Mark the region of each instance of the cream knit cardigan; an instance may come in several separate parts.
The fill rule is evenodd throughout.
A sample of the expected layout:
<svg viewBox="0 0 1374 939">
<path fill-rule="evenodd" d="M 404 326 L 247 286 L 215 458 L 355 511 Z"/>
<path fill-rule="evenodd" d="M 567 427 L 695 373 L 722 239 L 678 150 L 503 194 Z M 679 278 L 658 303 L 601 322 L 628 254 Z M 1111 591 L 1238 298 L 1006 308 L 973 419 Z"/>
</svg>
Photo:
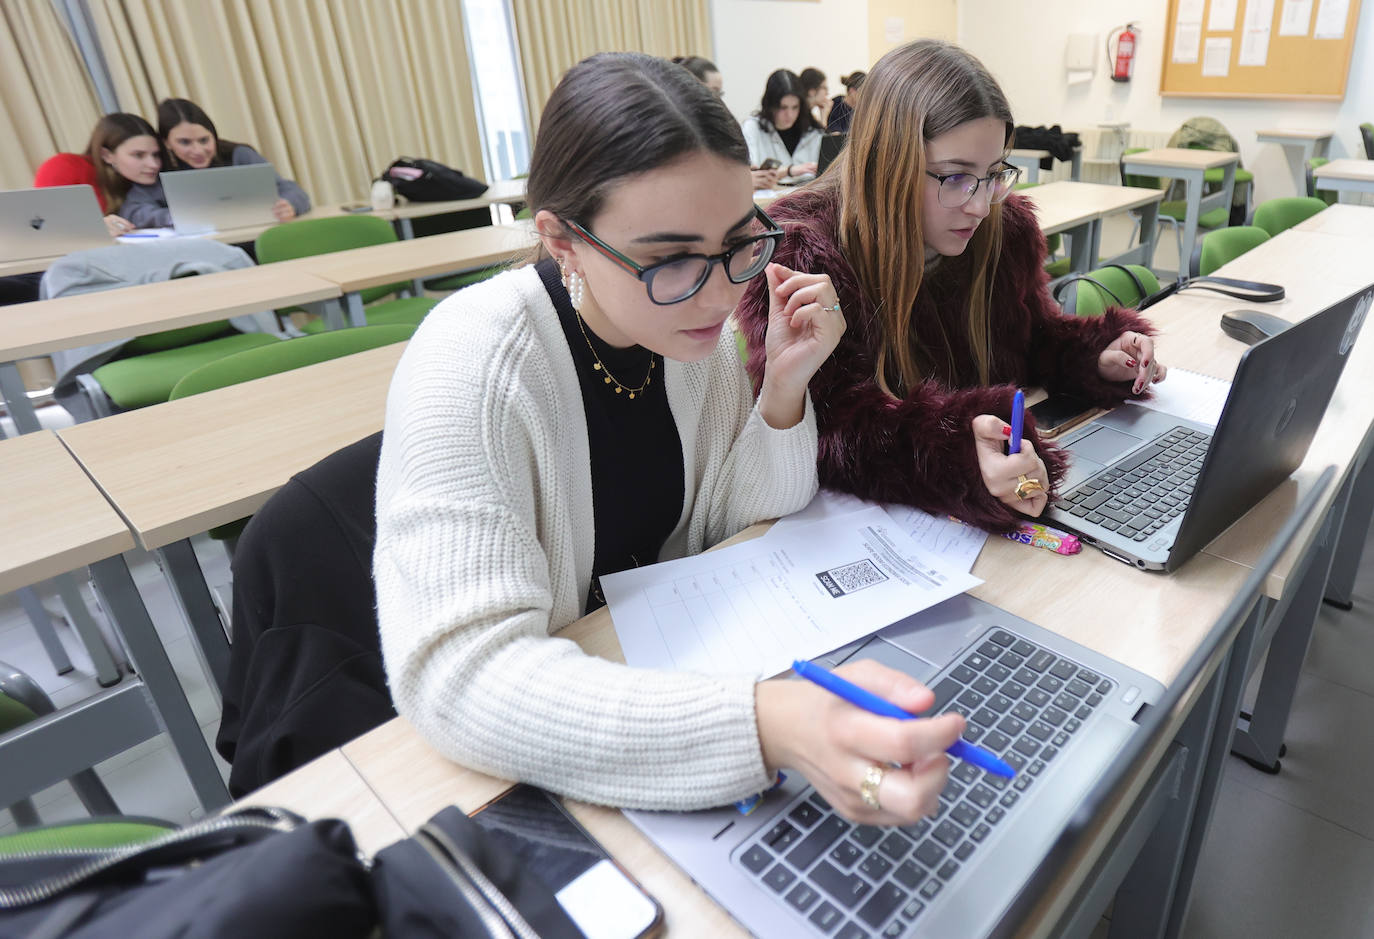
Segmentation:
<svg viewBox="0 0 1374 939">
<path fill-rule="evenodd" d="M 576 798 L 615 806 L 682 810 L 719 805 L 767 787 L 754 714 L 754 674 L 726 678 L 633 668 L 583 654 L 573 642 L 549 635 L 580 616 L 592 573 L 595 534 L 586 422 L 577 374 L 558 316 L 534 267 L 524 267 L 463 290 L 434 308 L 411 342 L 390 385 L 377 488 L 377 539 L 374 564 L 383 652 L 394 703 L 432 745 L 457 762 L 501 777 L 527 781 Z M 803 422 L 787 430 L 772 429 L 759 415 L 728 328 L 714 352 L 699 364 L 666 361 L 662 376 L 683 449 L 685 496 L 679 523 L 664 545 L 661 560 L 696 553 L 755 522 L 803 508 L 816 491 L 816 420 L 808 397 Z"/>
</svg>

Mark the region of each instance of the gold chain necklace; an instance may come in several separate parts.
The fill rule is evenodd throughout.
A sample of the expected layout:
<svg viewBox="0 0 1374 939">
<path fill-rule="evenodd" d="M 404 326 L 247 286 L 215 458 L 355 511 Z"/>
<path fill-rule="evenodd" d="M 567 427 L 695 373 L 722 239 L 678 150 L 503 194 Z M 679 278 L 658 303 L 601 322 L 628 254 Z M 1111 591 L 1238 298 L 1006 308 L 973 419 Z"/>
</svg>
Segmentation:
<svg viewBox="0 0 1374 939">
<path fill-rule="evenodd" d="M 600 358 L 588 335 L 580 313 L 574 312 L 580 329 L 595 361 L 593 368 L 604 376 L 603 383 L 615 385 L 615 394 L 628 393 L 628 398 L 632 400 L 649 386 L 656 363 L 654 352 L 650 354 L 648 370 L 643 381 L 638 387 L 632 388 L 622 383 L 611 374 Z"/>
</svg>

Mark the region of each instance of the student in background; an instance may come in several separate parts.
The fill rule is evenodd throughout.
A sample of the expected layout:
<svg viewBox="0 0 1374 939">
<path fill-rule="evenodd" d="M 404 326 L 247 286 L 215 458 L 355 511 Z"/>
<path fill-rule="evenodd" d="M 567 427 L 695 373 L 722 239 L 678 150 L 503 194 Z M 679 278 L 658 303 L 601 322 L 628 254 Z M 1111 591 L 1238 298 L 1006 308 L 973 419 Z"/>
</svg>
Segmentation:
<svg viewBox="0 0 1374 939">
<path fill-rule="evenodd" d="M 813 67 L 806 67 L 798 77 L 805 95 L 805 103 L 811 113 L 813 121 L 818 128 L 826 128 L 832 107 L 827 79 L 824 73 Z"/>
<path fill-rule="evenodd" d="M 803 106 L 806 96 L 796 75 L 786 69 L 773 72 L 767 80 L 759 110 L 742 123 L 742 132 L 748 146 L 750 165 L 758 169 L 768 159 L 776 160 L 781 177 L 792 177 L 816 172 L 820 148 L 821 134 L 814 122 L 809 109 Z"/>
<path fill-rule="evenodd" d="M 101 117 L 94 128 L 85 153 L 59 153 L 48 159 L 36 169 L 34 187 L 89 185 L 94 191 L 104 217 L 105 226 L 113 238 L 133 230 L 133 225 L 118 213 L 131 186 L 156 184 L 161 166 L 161 148 L 153 128 L 140 116 L 127 113 L 112 113 Z M 38 300 L 42 272 L 0 277 L 0 306 Z"/>
<path fill-rule="evenodd" d="M 846 94 L 838 95 L 833 98 L 832 104 L 826 129 L 830 133 L 848 133 L 853 110 L 853 99 L 865 76 L 864 71 L 855 71 L 840 78 L 846 90 Z"/>
<path fill-rule="evenodd" d="M 700 551 L 760 519 L 789 513 L 808 503 L 815 488 L 815 436 L 806 384 L 844 328 L 828 278 L 767 264 L 780 235 L 752 201 L 747 148 L 727 108 L 672 62 L 636 53 L 604 53 L 568 69 L 545 106 L 530 164 L 527 197 L 542 244 L 537 262 L 459 291 L 428 316 L 402 356 L 390 389 L 378 475 L 375 575 L 384 664 L 396 706 L 441 753 L 467 766 L 603 805 L 680 810 L 719 806 L 767 788 L 781 767 L 799 768 L 839 810 L 870 822 L 909 822 L 934 809 L 948 769 L 942 750 L 963 732 L 956 715 L 900 724 L 873 717 L 804 682 L 636 669 L 583 653 L 575 643 L 550 635 L 601 603 L 598 578 L 607 573 Z M 762 285 L 772 311 L 765 340 L 769 375 L 755 402 L 726 322 L 748 280 Z M 849 676 L 915 712 L 931 706 L 932 694 L 908 677 L 866 662 Z M 863 804 L 858 785 L 874 763 L 902 766 L 887 773 L 879 812 Z"/>
<path fill-rule="evenodd" d="M 721 98 L 723 94 L 723 78 L 717 66 L 710 60 L 700 56 L 693 56 L 674 57 L 673 62 L 684 67 L 709 89 L 717 98 Z"/>
<path fill-rule="evenodd" d="M 200 107 L 188 99 L 163 99 L 158 108 L 158 133 L 166 147 L 170 170 L 200 169 L 222 166 L 267 163 L 265 159 L 249 145 L 220 139 L 212 121 Z M 148 185 L 134 186 L 120 213 L 138 228 L 171 226 L 172 222 L 160 181 Z M 310 210 L 310 198 L 297 183 L 277 175 L 278 198 L 272 211 L 278 221 L 287 221 Z"/>
<path fill-rule="evenodd" d="M 995 531 L 1010 531 L 1024 515 L 1039 515 L 1064 473 L 1067 456 L 1039 439 L 1029 418 L 1020 454 L 1004 454 L 1011 400 L 1018 385 L 1071 393 L 1100 406 L 1113 406 L 1164 377 L 1144 318 L 1116 307 L 1097 318 L 1065 317 L 1051 298 L 1044 269 L 1045 241 L 1028 201 L 1010 193 L 1017 171 L 1004 162 L 1014 125 L 1004 94 L 979 61 L 957 46 L 923 39 L 891 51 L 869 72 L 844 152 L 816 183 L 775 203 L 769 211 L 789 233 L 777 255 L 789 267 L 829 272 L 851 325 L 835 354 L 820 368 L 812 384 L 820 434 L 820 483 L 876 501 L 908 504 Z M 756 382 L 766 378 L 765 336 L 769 303 L 765 292 L 752 284 L 736 313 L 750 348 L 749 369 Z"/>
</svg>

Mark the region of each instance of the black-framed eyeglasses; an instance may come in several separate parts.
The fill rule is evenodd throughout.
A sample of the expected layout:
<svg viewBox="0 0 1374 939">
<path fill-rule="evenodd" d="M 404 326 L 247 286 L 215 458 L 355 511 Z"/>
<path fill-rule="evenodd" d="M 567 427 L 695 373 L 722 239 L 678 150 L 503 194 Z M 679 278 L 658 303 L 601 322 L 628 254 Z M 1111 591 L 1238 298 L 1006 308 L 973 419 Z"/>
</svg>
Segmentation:
<svg viewBox="0 0 1374 939">
<path fill-rule="evenodd" d="M 974 196 L 981 185 L 987 184 L 989 204 L 996 204 L 1005 200 L 1012 190 L 1021 172 L 1020 168 L 1011 165 L 983 177 L 967 173 L 937 174 L 926 170 L 926 175 L 939 182 L 938 199 L 941 206 L 948 208 L 958 208 L 968 203 Z"/>
<path fill-rule="evenodd" d="M 762 209 L 755 206 L 755 219 L 765 225 L 766 231 L 749 235 L 725 251 L 715 255 L 683 254 L 647 266 L 642 266 L 604 242 L 578 223 L 570 221 L 566 224 L 583 240 L 643 282 L 652 302 L 658 305 L 670 305 L 687 300 L 705 285 L 715 265 L 720 264 L 731 283 L 742 284 L 762 273 L 773 255 L 779 242 L 785 234 Z"/>
</svg>

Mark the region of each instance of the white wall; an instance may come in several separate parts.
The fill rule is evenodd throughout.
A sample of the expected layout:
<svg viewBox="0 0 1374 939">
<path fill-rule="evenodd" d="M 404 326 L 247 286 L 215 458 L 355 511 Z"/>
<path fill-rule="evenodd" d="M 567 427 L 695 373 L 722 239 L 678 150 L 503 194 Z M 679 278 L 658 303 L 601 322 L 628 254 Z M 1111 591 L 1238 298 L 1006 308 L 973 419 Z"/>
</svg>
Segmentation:
<svg viewBox="0 0 1374 939">
<path fill-rule="evenodd" d="M 757 110 L 768 74 L 781 67 L 797 72 L 811 65 L 826 73 L 832 95 L 843 92 L 837 77 L 853 70 L 868 68 L 868 19 L 866 5 L 860 0 L 821 0 L 817 2 L 797 2 L 793 0 L 710 0 L 715 61 L 724 78 L 724 102 L 740 120 Z"/>
<path fill-rule="evenodd" d="M 1304 102 L 1161 97 L 1158 92 L 1163 59 L 1167 10 L 1167 0 L 1097 0 L 1089 5 L 1078 0 L 1040 0 L 1035 4 L 995 0 L 960 0 L 959 40 L 997 76 L 1010 101 L 1017 123 L 1032 125 L 1060 123 L 1067 129 L 1090 127 L 1103 120 L 1130 121 L 1133 129 L 1171 132 L 1192 115 L 1214 116 L 1239 140 L 1244 165 L 1256 173 L 1256 200 L 1294 194 L 1295 183 L 1282 147 L 1257 144 L 1254 132 L 1271 126 L 1334 131 L 1329 157 L 1364 157 L 1358 125 L 1374 117 L 1374 4 L 1364 3 L 1344 102 Z M 1115 83 L 1108 78 L 1105 44 L 1108 31 L 1129 21 L 1138 22 L 1144 32 L 1131 83 Z M 1065 37 L 1070 32 L 1096 33 L 1103 51 L 1094 79 L 1087 84 L 1067 86 L 1063 64 Z"/>
</svg>

